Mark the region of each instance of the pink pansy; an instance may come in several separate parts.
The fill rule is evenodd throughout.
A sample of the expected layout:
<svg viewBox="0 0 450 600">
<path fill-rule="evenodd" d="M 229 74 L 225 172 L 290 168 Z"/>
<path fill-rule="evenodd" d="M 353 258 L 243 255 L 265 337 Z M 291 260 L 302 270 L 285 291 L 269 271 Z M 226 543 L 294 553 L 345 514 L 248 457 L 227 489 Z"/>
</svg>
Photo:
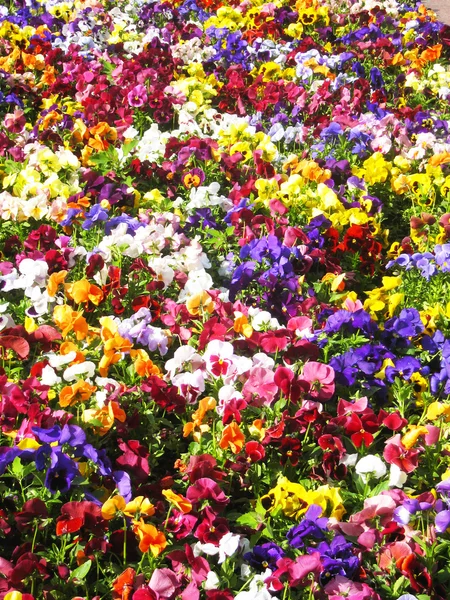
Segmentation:
<svg viewBox="0 0 450 600">
<path fill-rule="evenodd" d="M 198 520 L 195 516 L 189 514 L 185 514 L 181 512 L 176 510 L 172 510 L 171 515 L 166 525 L 166 529 L 174 535 L 175 539 L 180 540 L 186 537 L 191 533 L 195 526 Z"/>
<path fill-rule="evenodd" d="M 196 585 L 200 585 L 207 577 L 210 570 L 208 561 L 201 557 L 195 556 L 191 547 L 189 544 L 185 544 L 184 551 L 180 550 L 176 550 L 168 554 L 167 558 L 172 561 L 172 565 L 178 576 L 179 575 L 185 573 L 186 567 L 190 569 L 190 576 Z"/>
<path fill-rule="evenodd" d="M 328 600 L 343 600 L 346 598 L 353 600 L 374 600 L 379 597 L 367 584 L 354 582 L 341 575 L 337 575 L 334 579 L 324 586 L 324 590 L 328 595 Z"/>
<path fill-rule="evenodd" d="M 353 301 L 348 296 L 342 305 L 342 308 L 350 312 L 355 312 L 363 308 L 363 305 L 360 300 Z"/>
<path fill-rule="evenodd" d="M 200 596 L 200 594 L 199 590 L 196 585 L 193 581 L 188 584 L 188 585 L 183 591 L 181 594 L 181 600 L 199 600 Z"/>
<path fill-rule="evenodd" d="M 253 406 L 260 406 L 264 405 L 269 406 L 273 401 L 278 391 L 278 387 L 274 380 L 274 373 L 272 370 L 260 367 L 251 369 L 249 377 L 245 384 L 244 384 L 242 392 L 246 400 Z"/>
<path fill-rule="evenodd" d="M 361 511 L 350 516 L 349 523 L 355 525 L 359 525 L 375 519 L 376 517 L 380 517 L 380 522 L 383 526 L 389 522 L 392 518 L 393 513 L 397 505 L 395 501 L 390 497 L 386 495 L 379 495 L 366 499 L 364 502 L 364 509 Z"/>
<path fill-rule="evenodd" d="M 441 430 L 440 428 L 432 425 L 426 425 L 428 432 L 424 437 L 425 443 L 428 447 L 435 444 L 439 441 Z"/>
<path fill-rule="evenodd" d="M 352 413 L 360 413 L 365 411 L 367 407 L 368 403 L 367 397 L 362 397 L 354 402 L 350 402 L 343 399 L 340 399 L 338 403 L 337 412 L 338 416 L 349 415 Z"/>
<path fill-rule="evenodd" d="M 288 558 L 282 558 L 277 561 L 277 570 L 272 573 L 274 577 L 279 578 L 285 574 L 291 587 L 295 587 L 298 585 L 311 573 L 318 575 L 322 568 L 319 552 L 313 552 L 310 554 L 297 557 L 295 561 Z"/>
<path fill-rule="evenodd" d="M 164 568 L 154 570 L 149 583 L 149 588 L 155 593 L 157 600 L 171 600 L 178 591 L 180 587 L 180 583 L 176 574 L 170 569 Z"/>
<path fill-rule="evenodd" d="M 303 316 L 299 317 L 295 317 L 290 319 L 287 324 L 287 329 L 290 331 L 294 331 L 296 336 L 300 338 L 306 337 L 312 333 L 313 325 L 312 320 L 308 317 Z"/>
<path fill-rule="evenodd" d="M 148 100 L 147 90 L 146 90 L 145 86 L 139 84 L 132 89 L 128 94 L 127 97 L 129 105 L 135 107 L 140 107 L 144 105 Z"/>
<path fill-rule="evenodd" d="M 334 378 L 335 380 L 335 373 L 333 368 L 325 364 L 313 361 L 310 361 L 305 364 L 301 375 L 301 379 L 309 383 L 311 387 L 309 394 L 315 399 L 320 400 L 327 400 L 333 396 L 335 389 Z"/>
<path fill-rule="evenodd" d="M 260 340 L 260 344 L 264 352 L 271 353 L 276 353 L 281 351 L 285 349 L 288 343 L 287 330 L 279 330 L 277 331 L 270 331 L 265 333 L 261 335 Z"/>
</svg>

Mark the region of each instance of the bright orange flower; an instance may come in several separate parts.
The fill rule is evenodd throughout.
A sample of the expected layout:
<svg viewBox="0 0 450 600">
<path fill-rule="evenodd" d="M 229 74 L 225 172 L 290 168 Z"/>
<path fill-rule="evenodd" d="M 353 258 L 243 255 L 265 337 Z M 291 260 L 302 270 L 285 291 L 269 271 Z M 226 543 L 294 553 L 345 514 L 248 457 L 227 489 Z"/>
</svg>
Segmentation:
<svg viewBox="0 0 450 600">
<path fill-rule="evenodd" d="M 436 44 L 436 45 L 428 47 L 421 53 L 421 59 L 422 59 L 428 62 L 434 61 L 440 58 L 442 49 L 442 44 Z"/>
<path fill-rule="evenodd" d="M 44 130 L 49 128 L 52 127 L 63 120 L 63 115 L 55 111 L 51 111 L 42 119 L 42 123 L 39 126 L 40 129 Z"/>
<path fill-rule="evenodd" d="M 200 430 L 194 433 L 194 439 L 198 440 L 202 433 L 209 430 L 209 426 L 205 424 L 201 424 L 207 412 L 215 409 L 217 403 L 215 399 L 211 397 L 204 397 L 199 403 L 197 410 L 193 413 L 192 418 L 192 422 L 185 423 L 183 430 L 183 436 L 186 437 L 197 429 Z"/>
<path fill-rule="evenodd" d="M 118 513 L 123 513 L 126 506 L 126 501 L 122 496 L 118 495 L 108 499 L 102 506 L 101 511 L 102 517 L 106 520 L 110 520 L 114 518 Z"/>
<path fill-rule="evenodd" d="M 47 65 L 41 76 L 39 83 L 35 86 L 39 89 L 45 86 L 46 85 L 48 86 L 53 84 L 56 80 L 55 72 L 55 68 L 49 65 Z"/>
<path fill-rule="evenodd" d="M 97 306 L 102 302 L 104 295 L 101 289 L 97 286 L 92 284 L 86 279 L 81 280 L 70 284 L 66 284 L 65 291 L 68 298 L 72 300 L 77 304 L 90 302 L 96 306 Z"/>
<path fill-rule="evenodd" d="M 49 278 L 47 285 L 47 292 L 50 297 L 54 297 L 56 295 L 59 285 L 63 283 L 68 273 L 65 269 L 61 271 L 52 273 Z"/>
<path fill-rule="evenodd" d="M 223 449 L 231 448 L 229 449 L 236 454 L 242 450 L 244 443 L 245 437 L 239 428 L 238 424 L 234 421 L 225 427 L 222 433 L 222 437 L 220 441 L 219 446 Z"/>
<path fill-rule="evenodd" d="M 66 386 L 61 390 L 60 395 L 59 403 L 61 407 L 72 406 L 80 402 L 86 402 L 98 388 L 95 387 L 83 380 L 79 380 L 74 384 L 70 386 Z"/>
<path fill-rule="evenodd" d="M 431 166 L 435 167 L 439 166 L 443 164 L 448 164 L 450 161 L 450 152 L 444 152 L 436 154 L 429 158 L 428 162 Z"/>
<path fill-rule="evenodd" d="M 238 311 L 234 311 L 234 322 L 233 327 L 234 331 L 243 335 L 247 338 L 251 337 L 253 330 L 252 326 L 249 324 L 247 316 L 242 313 Z"/>
<path fill-rule="evenodd" d="M 114 424 L 115 419 L 123 423 L 126 419 L 126 413 L 120 407 L 118 403 L 112 400 L 108 405 L 100 409 L 88 409 L 83 412 L 83 421 L 88 424 L 93 420 L 95 424 L 91 424 L 100 436 L 105 435 L 111 429 Z M 97 421 L 102 424 L 98 426 Z"/>
<path fill-rule="evenodd" d="M 163 490 L 162 493 L 170 503 L 174 505 L 178 510 L 185 514 L 189 513 L 192 509 L 192 505 L 189 500 L 181 495 L 176 494 L 171 490 Z"/>
<path fill-rule="evenodd" d="M 37 55 L 29 54 L 23 51 L 21 56 L 23 64 L 29 69 L 39 70 L 43 70 L 45 66 L 45 61 L 42 55 Z"/>
<path fill-rule="evenodd" d="M 160 369 L 153 363 L 148 354 L 145 350 L 141 349 L 137 350 L 130 350 L 130 356 L 134 361 L 134 366 L 137 374 L 142 377 L 148 377 L 154 375 L 161 375 Z"/>
<path fill-rule="evenodd" d="M 133 587 L 134 579 L 136 574 L 135 570 L 129 567 L 122 573 L 116 578 L 112 585 L 113 587 L 114 593 L 113 597 L 119 600 L 129 600 L 131 596 L 134 591 Z"/>
<path fill-rule="evenodd" d="M 150 550 L 154 556 L 158 556 L 165 548 L 167 544 L 166 536 L 155 528 L 152 524 L 146 524 L 142 519 L 138 522 L 134 522 L 133 529 L 139 540 L 139 548 L 143 553 Z"/>
<path fill-rule="evenodd" d="M 88 146 L 98 151 L 102 151 L 106 150 L 109 146 L 109 142 L 115 142 L 117 138 L 117 131 L 115 128 L 111 127 L 105 122 L 101 122 L 94 126 L 89 129 L 91 136 L 88 142 Z"/>
<path fill-rule="evenodd" d="M 117 324 L 109 317 L 104 317 L 100 319 L 101 329 L 100 335 L 104 343 L 104 354 L 99 363 L 99 372 L 102 377 L 108 376 L 107 375 L 109 368 L 112 364 L 115 364 L 121 360 L 123 351 L 127 353 L 132 349 L 132 345 L 130 341 L 123 338 L 117 333 L 118 329 Z"/>
<path fill-rule="evenodd" d="M 59 305 L 54 308 L 53 317 L 56 324 L 62 332 L 63 337 L 66 337 L 71 331 L 75 332 L 77 340 L 85 339 L 88 333 L 88 325 L 82 314 L 74 310 L 70 307 L 66 305 Z"/>
</svg>

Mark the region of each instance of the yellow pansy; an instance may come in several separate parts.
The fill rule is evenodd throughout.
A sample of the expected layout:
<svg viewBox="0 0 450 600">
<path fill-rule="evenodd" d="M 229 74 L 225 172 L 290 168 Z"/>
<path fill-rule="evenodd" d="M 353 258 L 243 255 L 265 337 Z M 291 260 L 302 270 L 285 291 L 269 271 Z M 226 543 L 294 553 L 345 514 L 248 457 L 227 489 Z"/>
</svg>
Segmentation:
<svg viewBox="0 0 450 600">
<path fill-rule="evenodd" d="M 443 416 L 445 417 L 445 421 L 448 422 L 450 419 L 450 405 L 445 404 L 441 402 L 435 401 L 428 406 L 427 411 L 427 420 L 434 421 Z"/>
<path fill-rule="evenodd" d="M 402 444 L 408 449 L 412 448 L 416 443 L 420 437 L 428 434 L 428 430 L 425 426 L 420 426 L 410 425 L 407 432 L 403 436 L 401 440 Z"/>
<path fill-rule="evenodd" d="M 364 171 L 363 176 L 365 181 L 371 185 L 378 183 L 386 182 L 391 166 L 380 152 L 376 152 L 366 160 L 363 162 Z"/>
<path fill-rule="evenodd" d="M 107 520 L 111 520 L 117 515 L 123 514 L 125 508 L 127 503 L 123 497 L 118 495 L 107 500 L 103 505 L 101 509 L 101 513 L 103 518 Z"/>
<path fill-rule="evenodd" d="M 155 510 L 154 506 L 149 499 L 142 496 L 138 496 L 126 504 L 125 508 L 123 509 L 123 513 L 127 516 L 135 518 L 139 518 L 141 514 L 142 515 L 151 516 L 155 514 Z"/>
<path fill-rule="evenodd" d="M 265 509 L 271 512 L 281 509 L 285 516 L 298 519 L 305 513 L 311 504 L 315 504 L 321 506 L 324 514 L 339 520 L 346 511 L 343 505 L 341 496 L 338 488 L 331 488 L 327 485 L 322 486 L 315 490 L 306 490 L 304 486 L 298 483 L 290 482 L 286 477 L 281 477 L 277 485 L 269 491 L 267 495 L 262 498 L 261 501 Z"/>
</svg>

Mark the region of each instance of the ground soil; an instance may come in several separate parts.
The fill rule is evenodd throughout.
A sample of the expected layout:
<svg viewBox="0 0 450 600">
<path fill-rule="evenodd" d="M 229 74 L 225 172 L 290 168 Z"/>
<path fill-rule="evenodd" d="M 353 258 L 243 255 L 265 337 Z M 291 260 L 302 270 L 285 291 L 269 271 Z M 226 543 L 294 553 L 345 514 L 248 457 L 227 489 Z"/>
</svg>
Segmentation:
<svg viewBox="0 0 450 600">
<path fill-rule="evenodd" d="M 446 23 L 450 25 L 450 0 L 426 0 L 424 3 L 426 6 L 436 12 L 439 20 Z"/>
</svg>

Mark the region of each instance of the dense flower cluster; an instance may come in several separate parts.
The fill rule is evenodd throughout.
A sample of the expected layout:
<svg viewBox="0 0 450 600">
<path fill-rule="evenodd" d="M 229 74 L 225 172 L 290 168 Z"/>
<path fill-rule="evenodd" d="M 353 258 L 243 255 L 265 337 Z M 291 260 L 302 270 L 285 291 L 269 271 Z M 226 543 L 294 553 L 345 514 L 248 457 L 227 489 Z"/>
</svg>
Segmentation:
<svg viewBox="0 0 450 600">
<path fill-rule="evenodd" d="M 12 0 L 0 15 L 0 600 L 65 600 L 69 598 L 138 600 L 447 600 L 450 581 L 450 68 L 450 31 L 421 2 L 393 0 L 245 0 Z"/>
</svg>

